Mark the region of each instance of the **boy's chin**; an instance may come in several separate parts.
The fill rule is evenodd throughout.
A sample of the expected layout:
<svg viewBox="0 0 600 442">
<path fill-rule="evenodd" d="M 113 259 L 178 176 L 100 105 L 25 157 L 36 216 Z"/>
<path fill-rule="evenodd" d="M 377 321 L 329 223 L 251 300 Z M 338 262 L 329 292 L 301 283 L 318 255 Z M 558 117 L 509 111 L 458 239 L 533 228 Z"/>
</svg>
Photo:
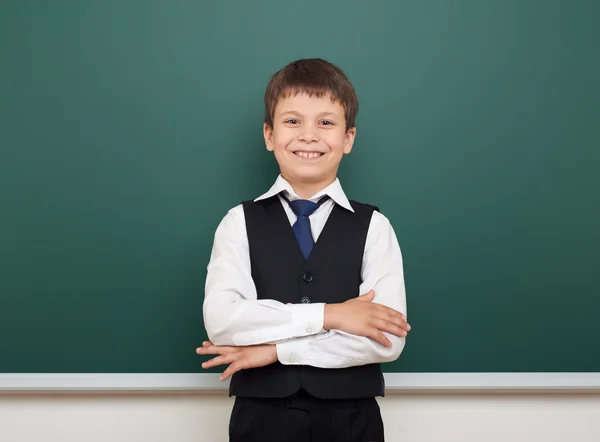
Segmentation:
<svg viewBox="0 0 600 442">
<path fill-rule="evenodd" d="M 314 183 L 332 180 L 332 174 L 324 171 L 312 170 L 308 168 L 303 168 L 291 171 L 287 174 L 292 180 L 299 182 L 309 182 Z M 333 179 L 335 178 L 335 174 L 333 174 Z"/>
</svg>

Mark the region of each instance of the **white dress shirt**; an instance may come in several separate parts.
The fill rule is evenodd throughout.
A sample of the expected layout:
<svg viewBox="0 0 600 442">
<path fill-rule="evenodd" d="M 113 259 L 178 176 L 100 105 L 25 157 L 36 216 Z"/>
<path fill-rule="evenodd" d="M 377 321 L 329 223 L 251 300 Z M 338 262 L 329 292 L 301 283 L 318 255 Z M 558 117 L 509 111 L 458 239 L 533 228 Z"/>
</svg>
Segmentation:
<svg viewBox="0 0 600 442">
<path fill-rule="evenodd" d="M 278 359 L 283 364 L 308 365 L 325 368 L 340 368 L 371 363 L 388 362 L 396 359 L 404 349 L 405 339 L 385 333 L 392 343 L 392 347 L 386 347 L 369 338 L 350 334 L 337 330 L 323 331 L 324 303 L 299 304 L 285 304 L 275 300 L 257 299 L 257 292 L 252 278 L 247 235 L 243 208 L 241 204 L 228 211 L 216 230 L 205 287 L 204 322 L 210 340 L 216 345 L 244 346 L 269 343 L 276 344 Z M 402 255 L 393 228 L 385 216 L 375 210 L 370 223 L 362 262 L 360 295 L 375 289 L 374 302 L 388 306 L 406 314 L 406 303 Z M 335 204 L 354 212 L 337 178 L 333 183 L 309 199 L 315 202 L 325 195 L 330 197 L 310 217 L 312 235 L 316 242 Z M 287 181 L 280 174 L 270 190 L 254 201 L 265 199 L 284 191 L 291 201 L 299 198 Z M 283 198 L 278 196 L 292 226 L 296 220 L 296 216 Z"/>
</svg>

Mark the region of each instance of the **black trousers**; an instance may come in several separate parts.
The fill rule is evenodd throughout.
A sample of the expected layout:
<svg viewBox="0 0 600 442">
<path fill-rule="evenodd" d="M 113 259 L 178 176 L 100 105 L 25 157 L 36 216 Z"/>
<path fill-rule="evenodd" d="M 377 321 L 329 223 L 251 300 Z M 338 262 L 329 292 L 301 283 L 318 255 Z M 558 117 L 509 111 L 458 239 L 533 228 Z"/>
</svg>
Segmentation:
<svg viewBox="0 0 600 442">
<path fill-rule="evenodd" d="M 384 442 L 384 429 L 379 406 L 375 398 L 348 400 L 321 400 L 301 392 L 288 398 L 276 399 L 267 399 L 236 397 L 231 415 L 229 429 L 230 442 Z"/>
</svg>

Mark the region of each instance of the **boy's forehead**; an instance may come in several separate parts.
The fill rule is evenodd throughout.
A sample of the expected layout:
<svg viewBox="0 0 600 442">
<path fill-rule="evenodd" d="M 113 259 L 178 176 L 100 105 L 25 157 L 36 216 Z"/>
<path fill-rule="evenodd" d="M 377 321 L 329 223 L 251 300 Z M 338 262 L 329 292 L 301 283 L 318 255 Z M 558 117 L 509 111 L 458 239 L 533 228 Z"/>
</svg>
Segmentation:
<svg viewBox="0 0 600 442">
<path fill-rule="evenodd" d="M 297 111 L 328 112 L 343 114 L 344 110 L 340 102 L 334 99 L 330 93 L 316 94 L 303 91 L 285 93 L 279 98 L 276 105 L 277 113 L 281 113 Z"/>
</svg>

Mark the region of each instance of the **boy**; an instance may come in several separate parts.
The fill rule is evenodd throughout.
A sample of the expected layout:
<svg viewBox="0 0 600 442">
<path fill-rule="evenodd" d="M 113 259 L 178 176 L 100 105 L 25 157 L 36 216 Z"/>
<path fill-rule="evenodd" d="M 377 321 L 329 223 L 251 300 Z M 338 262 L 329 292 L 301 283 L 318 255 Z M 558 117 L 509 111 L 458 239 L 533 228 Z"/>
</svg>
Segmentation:
<svg viewBox="0 0 600 442">
<path fill-rule="evenodd" d="M 339 68 L 321 59 L 303 59 L 291 63 L 273 75 L 266 89 L 264 135 L 267 150 L 273 152 L 280 168 L 280 175 L 267 193 L 230 210 L 217 228 L 207 276 L 204 306 L 204 321 L 210 341 L 197 350 L 198 354 L 219 355 L 203 364 L 204 368 L 228 365 L 220 380 L 231 378 L 230 395 L 236 396 L 230 420 L 229 433 L 231 442 L 367 442 L 384 440 L 383 423 L 375 397 L 384 395 L 383 377 L 379 364 L 397 359 L 403 350 L 408 330 L 402 260 L 397 240 L 389 221 L 373 206 L 347 200 L 336 174 L 343 155 L 350 153 L 356 133 L 355 121 L 358 105 L 353 86 Z"/>
</svg>

